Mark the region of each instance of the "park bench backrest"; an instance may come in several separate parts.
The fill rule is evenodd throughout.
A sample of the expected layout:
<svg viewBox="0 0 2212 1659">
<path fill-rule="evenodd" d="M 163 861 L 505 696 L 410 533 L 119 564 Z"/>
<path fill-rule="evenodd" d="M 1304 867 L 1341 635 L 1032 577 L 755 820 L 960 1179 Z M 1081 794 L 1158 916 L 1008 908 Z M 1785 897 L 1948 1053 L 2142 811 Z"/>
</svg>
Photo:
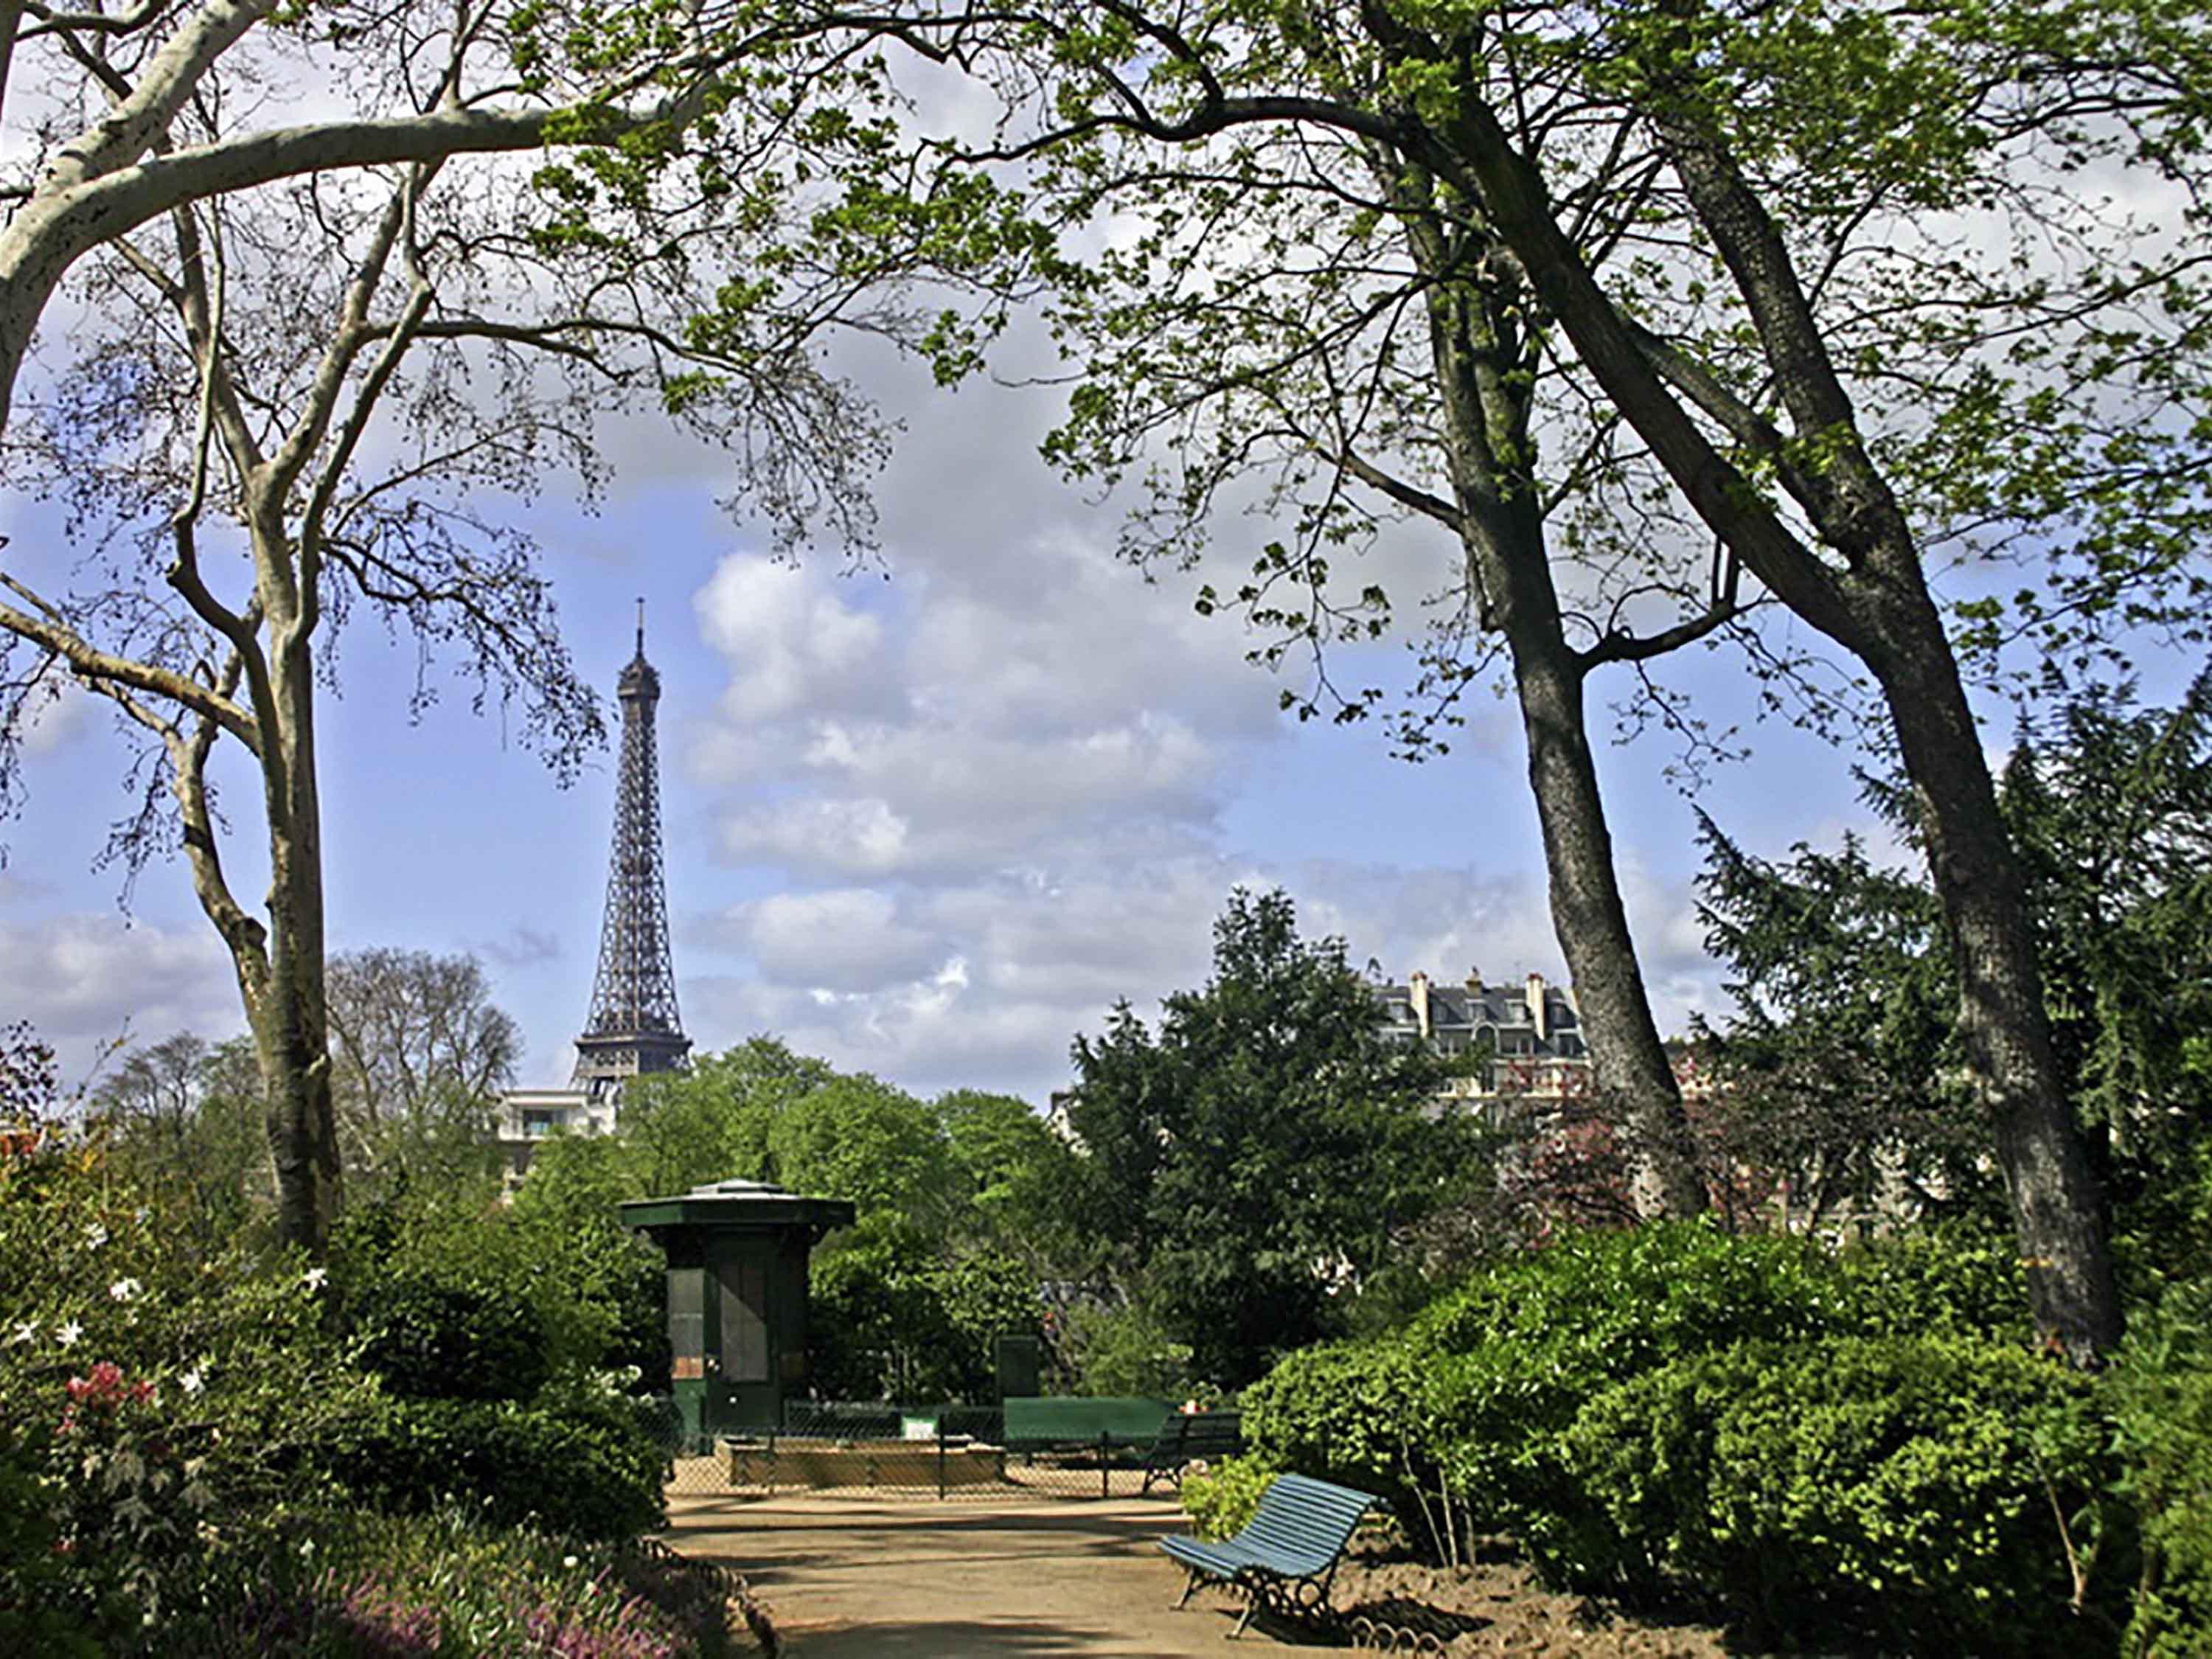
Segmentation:
<svg viewBox="0 0 2212 1659">
<path fill-rule="evenodd" d="M 1155 1467 L 1177 1467 L 1187 1462 L 1214 1459 L 1231 1455 L 1241 1450 L 1241 1413 L 1233 1410 L 1188 1413 L 1170 1413 L 1164 1420 L 1147 1460 Z"/>
<path fill-rule="evenodd" d="M 1294 1578 L 1323 1572 L 1341 1553 L 1359 1522 L 1376 1501 L 1368 1494 L 1303 1476 L 1283 1474 L 1264 1492 L 1252 1519 L 1233 1541 L 1240 1548 L 1261 1555 L 1270 1570 Z"/>
<path fill-rule="evenodd" d="M 1235 1455 L 1242 1449 L 1241 1413 L 1235 1411 L 1218 1411 L 1188 1414 L 1182 1419 L 1186 1425 L 1182 1449 L 1187 1456 L 1195 1459 L 1212 1459 Z"/>
</svg>

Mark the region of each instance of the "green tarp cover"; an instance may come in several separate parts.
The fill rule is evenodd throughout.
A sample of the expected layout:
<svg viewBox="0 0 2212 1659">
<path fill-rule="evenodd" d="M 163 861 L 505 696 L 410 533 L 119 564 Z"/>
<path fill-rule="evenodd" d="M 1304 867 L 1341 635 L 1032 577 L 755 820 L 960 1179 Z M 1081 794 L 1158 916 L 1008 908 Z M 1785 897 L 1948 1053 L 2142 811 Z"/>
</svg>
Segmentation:
<svg viewBox="0 0 2212 1659">
<path fill-rule="evenodd" d="M 1038 1444 L 1083 1441 L 1097 1443 L 1103 1433 L 1121 1444 L 1151 1443 L 1172 1408 L 1167 1401 L 1139 1397 L 1016 1397 L 1004 1400 L 1005 1433 L 1008 1445 Z"/>
</svg>

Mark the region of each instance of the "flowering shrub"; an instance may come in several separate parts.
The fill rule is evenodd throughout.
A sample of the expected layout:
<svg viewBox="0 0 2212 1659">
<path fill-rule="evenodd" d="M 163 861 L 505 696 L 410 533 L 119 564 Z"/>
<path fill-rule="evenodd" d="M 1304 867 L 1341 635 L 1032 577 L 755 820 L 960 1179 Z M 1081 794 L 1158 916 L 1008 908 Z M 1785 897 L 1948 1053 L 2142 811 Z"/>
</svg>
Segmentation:
<svg viewBox="0 0 2212 1659">
<path fill-rule="evenodd" d="M 115 1178 L 99 1146 L 48 1139 L 0 1158 L 0 1422 L 37 1428 L 15 1436 L 12 1454 L 68 1575 L 35 1575 L 18 1559 L 0 1574 L 0 1605 L 98 1622 L 118 1599 L 160 1622 L 179 1577 L 255 1531 L 264 1515 L 316 1496 L 317 1446 L 336 1424 L 366 1408 L 374 1388 L 325 1330 L 325 1294 L 319 1274 L 289 1256 L 258 1261 L 240 1249 L 208 1257 L 186 1249 L 161 1197 Z"/>
<path fill-rule="evenodd" d="M 713 1659 L 732 1650 L 721 1595 L 649 1557 L 611 1547 L 580 1545 L 529 1531 L 490 1529 L 451 1505 L 423 1516 L 397 1517 L 360 1512 L 311 1517 L 271 1536 L 266 1552 L 207 1582 L 198 1604 L 165 1629 L 159 1649 L 167 1659 L 223 1659 L 258 1651 L 332 1659 L 414 1659 L 414 1656 L 544 1655 L 565 1659 L 673 1659 L 678 1654 Z"/>
<path fill-rule="evenodd" d="M 623 1547 L 660 1518 L 664 1455 L 643 1402 L 624 1392 L 636 1376 L 557 1366 L 526 1401 L 395 1396 L 361 1357 L 371 1330 L 345 1335 L 335 1278 L 292 1255 L 194 1248 L 207 1230 L 178 1224 L 173 1199 L 134 1187 L 91 1145 L 48 1136 L 0 1150 L 0 1654 L 78 1655 L 553 1655 L 611 1659 L 718 1651 L 726 1600 Z M 594 1352 L 579 1314 L 570 1352 Z M 609 1542 L 556 1540 L 556 1530 Z"/>
</svg>

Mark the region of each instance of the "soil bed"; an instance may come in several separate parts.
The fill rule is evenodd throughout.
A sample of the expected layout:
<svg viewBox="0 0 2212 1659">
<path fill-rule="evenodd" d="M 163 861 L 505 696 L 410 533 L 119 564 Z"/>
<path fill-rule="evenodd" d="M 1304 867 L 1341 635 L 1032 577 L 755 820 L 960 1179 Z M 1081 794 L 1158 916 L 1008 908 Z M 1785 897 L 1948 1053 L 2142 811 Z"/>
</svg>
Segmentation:
<svg viewBox="0 0 2212 1659">
<path fill-rule="evenodd" d="M 1388 1652 L 1395 1634 L 1397 1651 L 1467 1656 L 1515 1655 L 1559 1659 L 1723 1659 L 1732 1652 L 1717 1628 L 1638 1619 L 1608 1610 L 1583 1597 L 1547 1590 L 1525 1563 L 1515 1559 L 1484 1559 L 1457 1569 L 1427 1566 L 1382 1548 L 1361 1546 L 1347 1557 L 1336 1577 L 1332 1600 L 1352 1632 Z"/>
</svg>

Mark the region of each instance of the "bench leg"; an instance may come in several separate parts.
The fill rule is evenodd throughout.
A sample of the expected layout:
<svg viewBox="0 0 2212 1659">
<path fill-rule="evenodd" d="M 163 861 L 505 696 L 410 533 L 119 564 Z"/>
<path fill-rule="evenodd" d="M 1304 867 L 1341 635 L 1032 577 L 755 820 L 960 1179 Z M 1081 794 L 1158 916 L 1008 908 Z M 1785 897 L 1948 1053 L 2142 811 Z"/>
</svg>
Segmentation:
<svg viewBox="0 0 2212 1659">
<path fill-rule="evenodd" d="M 1175 1605 L 1175 1610 L 1181 1610 L 1188 1602 L 1199 1583 L 1200 1575 L 1195 1567 L 1188 1569 L 1186 1585 L 1182 1595 Z"/>
<path fill-rule="evenodd" d="M 1229 1634 L 1229 1640 L 1239 1638 L 1249 1626 L 1261 1604 L 1262 1592 L 1258 1584 L 1249 1584 L 1244 1587 L 1247 1594 L 1246 1604 L 1236 1624 Z"/>
</svg>

